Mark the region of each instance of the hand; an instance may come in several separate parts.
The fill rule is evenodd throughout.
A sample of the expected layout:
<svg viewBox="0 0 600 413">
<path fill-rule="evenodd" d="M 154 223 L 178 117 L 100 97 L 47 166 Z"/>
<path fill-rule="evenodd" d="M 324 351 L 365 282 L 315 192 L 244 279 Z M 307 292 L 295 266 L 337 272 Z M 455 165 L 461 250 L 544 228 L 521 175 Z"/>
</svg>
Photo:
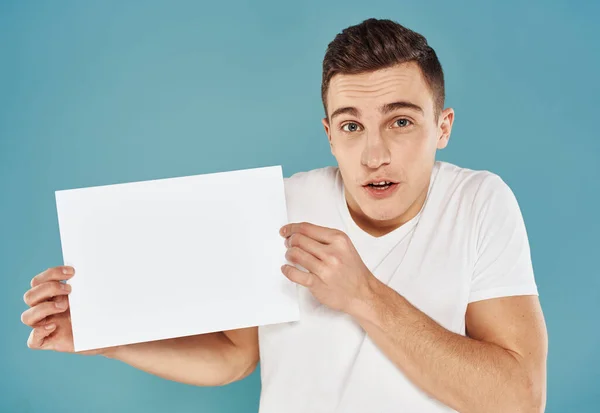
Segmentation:
<svg viewBox="0 0 600 413">
<path fill-rule="evenodd" d="M 284 226 L 280 231 L 281 235 L 286 238 L 285 242 L 287 247 L 286 259 L 292 263 L 299 265 L 308 271 L 303 271 L 291 265 L 284 265 L 281 270 L 285 276 L 292 281 L 308 288 L 316 299 L 329 307 L 352 315 L 373 293 L 372 286 L 376 279 L 364 264 L 348 236 L 344 232 L 307 223 L 296 223 Z"/>
<path fill-rule="evenodd" d="M 35 276 L 31 282 L 31 289 L 24 294 L 24 302 L 31 307 L 22 314 L 21 319 L 23 323 L 33 328 L 27 342 L 28 347 L 33 349 L 52 350 L 62 352 L 74 352 L 74 348 L 70 314 L 68 296 L 71 291 L 71 286 L 60 282 L 72 278 L 74 274 L 74 268 L 63 266 L 49 269 Z M 103 350 L 90 350 L 79 354 L 100 354 Z"/>
</svg>

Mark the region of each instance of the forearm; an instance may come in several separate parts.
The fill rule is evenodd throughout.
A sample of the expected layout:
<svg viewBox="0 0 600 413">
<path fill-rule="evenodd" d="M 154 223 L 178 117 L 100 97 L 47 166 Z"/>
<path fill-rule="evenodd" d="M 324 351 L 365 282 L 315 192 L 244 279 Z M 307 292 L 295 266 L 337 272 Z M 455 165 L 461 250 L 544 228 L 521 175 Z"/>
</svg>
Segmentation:
<svg viewBox="0 0 600 413">
<path fill-rule="evenodd" d="M 538 412 L 544 410 L 534 382 L 520 361 L 519 355 L 494 344 L 479 341 L 450 332 L 413 306 L 405 299 L 387 286 L 378 283 L 374 289 L 375 295 L 353 315 L 371 338 L 380 348 L 415 384 L 440 401 L 461 412 Z"/>
<path fill-rule="evenodd" d="M 249 356 L 232 342 L 223 332 L 215 333 L 142 343 L 116 347 L 109 349 L 103 353 L 106 357 L 119 360 L 136 368 L 169 380 L 200 386 L 213 386 L 224 385 L 243 378 L 252 372 L 256 365 L 256 360 Z"/>
</svg>

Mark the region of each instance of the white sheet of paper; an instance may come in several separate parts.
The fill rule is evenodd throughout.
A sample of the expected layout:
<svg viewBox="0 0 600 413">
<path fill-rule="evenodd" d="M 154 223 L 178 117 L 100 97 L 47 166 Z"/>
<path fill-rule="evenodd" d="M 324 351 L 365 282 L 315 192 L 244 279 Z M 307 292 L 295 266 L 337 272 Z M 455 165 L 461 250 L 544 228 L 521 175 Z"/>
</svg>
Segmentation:
<svg viewBox="0 0 600 413">
<path fill-rule="evenodd" d="M 296 286 L 281 273 L 280 267 L 286 263 L 284 241 L 279 234 L 280 227 L 288 223 L 282 171 L 280 166 L 237 171 L 56 191 L 56 200 L 64 264 L 75 267 L 76 274 L 69 282 L 73 287 L 70 302 L 75 351 L 79 351 L 254 326 L 299 320 Z"/>
</svg>

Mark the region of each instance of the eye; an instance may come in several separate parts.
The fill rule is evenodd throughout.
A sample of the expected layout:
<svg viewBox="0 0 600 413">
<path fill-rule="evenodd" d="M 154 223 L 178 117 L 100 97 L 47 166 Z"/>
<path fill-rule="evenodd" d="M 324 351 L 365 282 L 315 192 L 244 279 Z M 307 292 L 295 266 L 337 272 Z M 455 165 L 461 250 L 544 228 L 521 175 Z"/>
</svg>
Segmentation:
<svg viewBox="0 0 600 413">
<path fill-rule="evenodd" d="M 342 125 L 341 129 L 346 132 L 355 132 L 359 130 L 360 128 L 360 127 L 357 123 L 353 122 L 349 122 L 343 125 Z"/>
<path fill-rule="evenodd" d="M 401 119 L 397 119 L 394 123 L 394 126 L 400 127 L 401 128 L 409 126 L 412 122 L 409 120 L 405 118 L 399 118 Z"/>
</svg>

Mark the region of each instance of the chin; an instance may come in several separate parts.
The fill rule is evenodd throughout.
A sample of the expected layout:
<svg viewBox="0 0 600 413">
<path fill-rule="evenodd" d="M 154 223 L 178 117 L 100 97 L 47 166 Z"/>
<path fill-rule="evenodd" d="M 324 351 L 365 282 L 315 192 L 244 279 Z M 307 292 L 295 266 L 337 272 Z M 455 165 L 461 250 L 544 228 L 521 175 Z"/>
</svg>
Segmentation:
<svg viewBox="0 0 600 413">
<path fill-rule="evenodd" d="M 378 221 L 383 223 L 396 220 L 397 219 L 401 216 L 401 213 L 395 212 L 390 212 L 386 213 L 381 213 L 376 215 L 372 218 L 374 221 Z"/>
<path fill-rule="evenodd" d="M 391 221 L 396 219 L 400 217 L 405 211 L 398 209 L 396 204 L 396 208 L 385 207 L 372 205 L 365 205 L 361 208 L 366 217 L 373 221 L 384 222 Z"/>
</svg>

